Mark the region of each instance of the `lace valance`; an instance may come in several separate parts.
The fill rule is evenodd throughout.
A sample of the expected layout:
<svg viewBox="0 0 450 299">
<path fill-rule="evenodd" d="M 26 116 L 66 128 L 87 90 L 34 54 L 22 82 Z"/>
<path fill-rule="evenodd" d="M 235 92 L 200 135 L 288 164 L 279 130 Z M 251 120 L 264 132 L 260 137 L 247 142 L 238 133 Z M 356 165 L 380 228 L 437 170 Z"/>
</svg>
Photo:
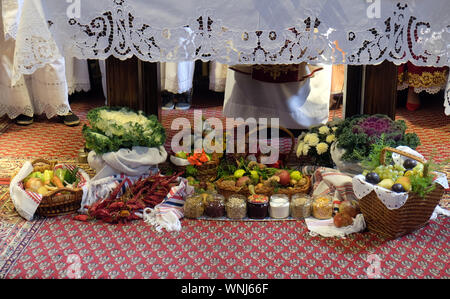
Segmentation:
<svg viewBox="0 0 450 299">
<path fill-rule="evenodd" d="M 225 64 L 289 64 L 301 62 L 335 64 L 378 64 L 385 60 L 399 64 L 409 61 L 418 66 L 450 66 L 450 12 L 447 0 L 424 1 L 420 0 L 282 0 L 275 1 L 259 0 L 229 0 L 225 1 L 209 0 L 94 0 L 28 0 L 23 2 L 21 16 L 16 28 L 12 30 L 16 35 L 15 77 L 31 73 L 37 68 L 61 55 L 80 58 L 103 59 L 112 56 L 123 59 L 135 56 L 142 60 L 149 61 L 215 60 Z M 450 114 L 450 93 L 449 84 L 446 90 L 446 114 Z M 5 6 L 8 2 L 21 0 L 3 0 Z"/>
</svg>

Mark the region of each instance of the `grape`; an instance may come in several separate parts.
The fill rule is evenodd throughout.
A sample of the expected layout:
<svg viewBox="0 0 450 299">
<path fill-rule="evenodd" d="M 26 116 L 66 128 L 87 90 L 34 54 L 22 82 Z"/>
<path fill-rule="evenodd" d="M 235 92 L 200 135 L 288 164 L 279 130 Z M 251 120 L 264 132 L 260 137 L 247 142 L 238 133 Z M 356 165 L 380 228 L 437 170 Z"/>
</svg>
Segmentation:
<svg viewBox="0 0 450 299">
<path fill-rule="evenodd" d="M 418 163 L 413 169 L 414 170 L 420 170 L 418 171 L 423 170 L 424 166 L 422 163 Z"/>
</svg>

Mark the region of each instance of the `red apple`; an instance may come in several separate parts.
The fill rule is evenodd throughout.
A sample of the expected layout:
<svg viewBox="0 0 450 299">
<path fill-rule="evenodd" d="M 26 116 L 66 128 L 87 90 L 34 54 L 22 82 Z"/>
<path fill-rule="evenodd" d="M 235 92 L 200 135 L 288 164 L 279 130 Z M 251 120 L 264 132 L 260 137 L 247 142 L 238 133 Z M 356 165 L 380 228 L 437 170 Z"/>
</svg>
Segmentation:
<svg viewBox="0 0 450 299">
<path fill-rule="evenodd" d="M 288 186 L 290 183 L 290 175 L 288 171 L 286 170 L 282 170 L 276 175 L 280 178 L 280 182 L 279 183 L 284 186 Z"/>
</svg>

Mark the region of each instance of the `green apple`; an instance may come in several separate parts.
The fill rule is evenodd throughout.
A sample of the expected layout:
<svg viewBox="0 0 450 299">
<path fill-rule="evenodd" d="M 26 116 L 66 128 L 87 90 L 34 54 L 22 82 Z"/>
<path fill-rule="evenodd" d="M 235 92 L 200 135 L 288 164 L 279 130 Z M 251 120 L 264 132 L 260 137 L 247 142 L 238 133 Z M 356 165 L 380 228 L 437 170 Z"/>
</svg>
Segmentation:
<svg viewBox="0 0 450 299">
<path fill-rule="evenodd" d="M 253 170 L 251 171 L 250 172 L 251 178 L 256 181 L 260 180 L 259 179 L 259 175 L 257 171 Z"/>
<path fill-rule="evenodd" d="M 290 175 L 290 177 L 292 180 L 296 180 L 297 181 L 301 179 L 302 177 L 302 175 L 300 171 L 293 171 Z"/>
<path fill-rule="evenodd" d="M 240 178 L 244 175 L 246 171 L 242 169 L 239 169 L 234 172 L 234 177 L 238 179 L 239 178 Z"/>
</svg>

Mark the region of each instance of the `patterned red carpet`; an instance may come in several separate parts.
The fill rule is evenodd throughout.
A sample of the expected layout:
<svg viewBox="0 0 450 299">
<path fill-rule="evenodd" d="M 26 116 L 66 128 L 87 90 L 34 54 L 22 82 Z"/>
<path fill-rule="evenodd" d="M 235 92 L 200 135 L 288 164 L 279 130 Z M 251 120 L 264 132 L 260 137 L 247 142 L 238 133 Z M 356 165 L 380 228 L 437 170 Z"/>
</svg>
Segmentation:
<svg viewBox="0 0 450 299">
<path fill-rule="evenodd" d="M 11 203 L 7 189 L 4 184 L 0 189 L 0 278 L 67 278 L 74 265 L 73 254 L 80 263 L 81 278 L 367 278 L 373 269 L 372 258 L 377 257 L 380 262 L 380 278 L 450 278 L 450 219 L 441 216 L 419 231 L 393 241 L 386 241 L 371 233 L 355 234 L 345 239 L 313 237 L 308 234 L 305 224 L 300 221 L 258 222 L 231 222 L 182 220 L 182 232 L 157 232 L 151 227 L 139 222 L 126 225 L 109 225 L 97 222 L 84 223 L 72 220 L 70 216 L 36 220 L 28 222 L 16 216 L 10 211 Z M 0 177 L 6 177 L 16 170 L 24 160 L 39 157 L 48 157 L 62 159 L 75 159 L 79 148 L 83 146 L 80 127 L 68 128 L 54 120 L 40 118 L 31 127 L 22 127 L 6 122 L 4 131 L 0 130 Z M 436 160 L 441 161 L 445 158 L 450 158 L 450 129 L 449 118 L 444 116 L 441 104 L 412 113 L 399 108 L 398 118 L 405 119 L 411 130 L 417 132 L 423 144 L 419 149 L 428 159 L 435 148 L 438 153 Z M 71 104 L 84 123 L 86 113 L 90 108 L 104 104 L 100 100 L 82 100 Z M 172 112 L 163 113 L 164 124 L 168 129 L 174 116 L 189 116 L 189 112 Z M 216 116 L 221 117 L 221 107 L 205 109 L 205 117 Z"/>
<path fill-rule="evenodd" d="M 450 278 L 449 256 L 450 219 L 442 217 L 417 232 L 394 241 L 385 241 L 370 233 L 355 234 L 346 239 L 310 237 L 303 222 L 292 221 L 272 222 L 231 222 L 182 220 L 183 231 L 171 233 L 165 232 L 158 233 L 148 226 L 137 222 L 127 225 L 110 225 L 99 223 L 85 223 L 74 221 L 69 217 L 59 217 L 40 221 L 42 226 L 11 267 L 2 273 L 7 278 L 67 278 L 73 263 L 68 257 L 75 254 L 80 264 L 81 278 L 209 278 L 213 279 L 252 278 L 367 278 L 372 269 L 372 255 L 376 255 L 380 262 L 379 278 Z"/>
</svg>

